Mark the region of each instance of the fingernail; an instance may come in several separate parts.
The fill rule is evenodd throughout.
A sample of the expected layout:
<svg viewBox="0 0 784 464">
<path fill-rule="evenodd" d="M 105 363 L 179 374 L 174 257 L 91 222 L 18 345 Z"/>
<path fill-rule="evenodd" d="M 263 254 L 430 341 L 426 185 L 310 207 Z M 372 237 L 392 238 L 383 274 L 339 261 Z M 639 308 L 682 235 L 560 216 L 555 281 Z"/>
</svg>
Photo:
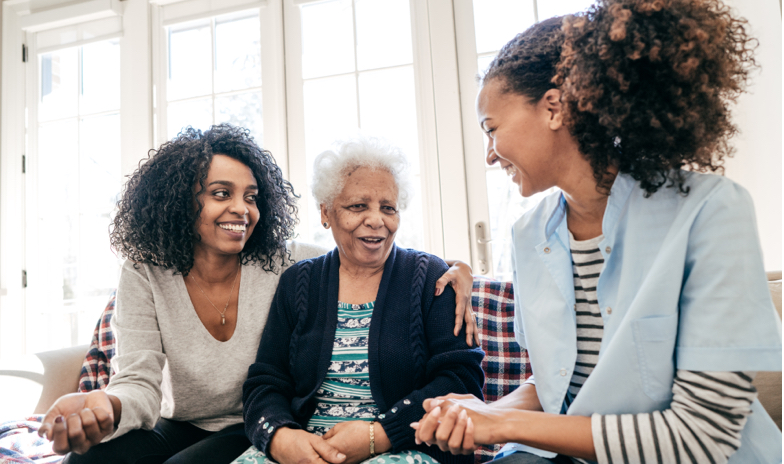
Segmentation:
<svg viewBox="0 0 784 464">
<path fill-rule="evenodd" d="M 460 412 L 459 417 L 461 419 L 465 419 L 467 417 L 467 413 L 465 409 L 464 409 Z"/>
<path fill-rule="evenodd" d="M 441 411 L 441 407 L 440 406 L 436 406 L 431 412 L 431 414 L 438 415 L 439 415 Z"/>
<path fill-rule="evenodd" d="M 436 291 L 436 296 L 438 296 L 442 293 L 442 289 L 441 288 L 437 288 Z"/>
<path fill-rule="evenodd" d="M 62 423 L 63 421 L 63 415 L 62 417 L 61 415 L 56 417 L 54 422 L 57 423 Z"/>
<path fill-rule="evenodd" d="M 338 453 L 337 456 L 338 459 L 344 459 L 345 457 L 345 455 L 341 453 Z"/>
<path fill-rule="evenodd" d="M 432 404 L 435 406 L 438 406 L 443 403 L 444 400 L 436 399 L 437 400 L 433 400 Z"/>
</svg>

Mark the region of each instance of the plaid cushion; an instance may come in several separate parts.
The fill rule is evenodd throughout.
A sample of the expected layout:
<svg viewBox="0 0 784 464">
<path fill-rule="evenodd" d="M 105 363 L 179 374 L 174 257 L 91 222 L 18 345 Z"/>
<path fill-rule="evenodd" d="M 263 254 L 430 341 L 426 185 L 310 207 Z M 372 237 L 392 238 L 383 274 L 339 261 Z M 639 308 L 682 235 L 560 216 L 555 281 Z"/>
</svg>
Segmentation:
<svg viewBox="0 0 784 464">
<path fill-rule="evenodd" d="M 514 337 L 513 323 L 514 319 L 514 294 L 511 282 L 502 282 L 476 277 L 473 283 L 472 308 L 476 316 L 481 345 L 486 353 L 482 366 L 486 376 L 484 389 L 485 401 L 489 403 L 496 401 L 521 385 L 532 373 L 531 367 L 526 350 L 521 350 Z M 491 461 L 502 445 L 482 446 L 475 451 L 475 463 Z"/>
<path fill-rule="evenodd" d="M 108 385 L 111 374 L 111 359 L 115 352 L 115 342 L 110 323 L 115 306 L 116 292 L 113 292 L 96 326 L 90 346 L 82 366 L 78 391 L 82 392 L 103 389 Z"/>
</svg>

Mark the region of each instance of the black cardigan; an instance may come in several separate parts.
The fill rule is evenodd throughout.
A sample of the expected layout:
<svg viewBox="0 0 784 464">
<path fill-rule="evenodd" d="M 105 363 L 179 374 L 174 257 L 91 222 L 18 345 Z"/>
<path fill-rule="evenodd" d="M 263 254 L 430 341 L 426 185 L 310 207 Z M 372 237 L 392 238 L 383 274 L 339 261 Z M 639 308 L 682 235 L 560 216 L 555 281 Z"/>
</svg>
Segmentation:
<svg viewBox="0 0 784 464">
<path fill-rule="evenodd" d="M 425 253 L 394 246 L 385 264 L 375 303 L 369 333 L 369 375 L 373 399 L 382 412 L 378 418 L 393 446 L 392 452 L 415 449 L 422 451 L 442 463 L 471 464 L 473 456 L 455 456 L 440 451 L 437 446 L 416 445 L 410 423 L 420 420 L 424 413 L 422 403 L 424 399 L 452 393 L 471 393 L 481 398 L 484 376 L 480 364 L 484 354 L 479 347 L 469 348 L 465 341 L 465 328 L 457 338 L 453 333 L 455 294 L 449 285 L 439 297 L 434 297 L 436 280 L 449 268 L 441 259 Z M 283 273 L 276 292 L 255 361 L 243 386 L 245 433 L 257 448 L 267 454 L 274 431 L 281 427 L 304 428 L 316 407 L 315 393 L 327 375 L 336 330 L 339 282 L 339 253 L 336 249 L 320 257 L 299 262 Z"/>
</svg>

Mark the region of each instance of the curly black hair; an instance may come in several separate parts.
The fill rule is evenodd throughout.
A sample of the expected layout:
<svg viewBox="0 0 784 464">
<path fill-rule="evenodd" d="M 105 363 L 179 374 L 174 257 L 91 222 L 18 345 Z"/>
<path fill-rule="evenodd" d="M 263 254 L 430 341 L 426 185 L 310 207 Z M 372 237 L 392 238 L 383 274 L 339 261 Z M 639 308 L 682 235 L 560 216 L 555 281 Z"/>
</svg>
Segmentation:
<svg viewBox="0 0 784 464">
<path fill-rule="evenodd" d="M 204 132 L 188 127 L 172 140 L 161 145 L 158 150 L 151 150 L 148 157 L 130 177 L 125 186 L 110 230 L 111 246 L 124 257 L 138 263 L 151 263 L 187 276 L 193 266 L 194 242 L 200 240 L 196 227 L 202 208 L 201 196 L 213 156 L 219 153 L 235 159 L 250 167 L 259 189 L 256 202 L 260 213 L 259 220 L 241 253 L 241 263 L 258 263 L 267 271 L 276 272 L 280 263 L 291 259 L 286 247 L 286 240 L 292 237 L 297 218 L 296 196 L 290 183 L 284 178 L 271 153 L 259 147 L 246 129 L 222 124 L 213 126 Z M 198 183 L 199 187 L 194 199 L 194 188 Z"/>
<path fill-rule="evenodd" d="M 734 17 L 729 8 L 719 0 L 600 0 L 584 13 L 551 19 L 528 29 L 505 46 L 491 64 L 482 82 L 502 76 L 507 91 L 513 91 L 537 100 L 550 88 L 560 88 L 565 109 L 565 124 L 576 139 L 581 153 L 590 161 L 599 191 L 608 193 L 614 178 L 607 169 L 615 165 L 620 172 L 630 174 L 650 196 L 664 185 L 677 187 L 683 195 L 689 192 L 684 183 L 683 170 L 723 172 L 723 159 L 734 154 L 729 140 L 738 130 L 731 120 L 730 106 L 747 87 L 750 71 L 757 66 L 753 56 L 757 42 L 746 33 L 747 20 Z"/>
</svg>

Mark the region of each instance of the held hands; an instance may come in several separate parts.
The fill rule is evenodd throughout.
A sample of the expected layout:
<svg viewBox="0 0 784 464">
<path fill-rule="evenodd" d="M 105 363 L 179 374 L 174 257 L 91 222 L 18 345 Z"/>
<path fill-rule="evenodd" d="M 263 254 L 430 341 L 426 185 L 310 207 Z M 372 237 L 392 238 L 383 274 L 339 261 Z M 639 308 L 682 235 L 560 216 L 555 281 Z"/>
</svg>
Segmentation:
<svg viewBox="0 0 784 464">
<path fill-rule="evenodd" d="M 435 292 L 436 296 L 440 295 L 446 286 L 451 284 L 456 294 L 455 326 L 454 333 L 457 337 L 465 320 L 466 326 L 466 342 L 468 346 L 472 346 L 472 339 L 478 347 L 480 345 L 479 334 L 473 312 L 471 308 L 471 295 L 473 287 L 473 278 L 471 267 L 467 264 L 460 261 L 448 261 L 451 266 L 437 281 Z"/>
<path fill-rule="evenodd" d="M 305 463 L 320 464 L 343 464 L 346 460 L 346 455 L 342 453 L 322 437 L 313 434 L 302 430 L 283 427 L 278 429 L 273 436 L 269 448 L 271 459 L 280 464 L 301 464 Z"/>
<path fill-rule="evenodd" d="M 369 422 L 363 421 L 349 421 L 336 424 L 322 438 L 347 456 L 344 464 L 355 464 L 363 461 L 371 457 L 369 445 Z M 375 453 L 379 454 L 389 450 L 392 447 L 383 429 L 378 423 L 374 423 L 374 443 Z"/>
<path fill-rule="evenodd" d="M 446 396 L 433 399 L 426 399 L 423 404 L 426 413 L 420 421 L 410 424 L 416 431 L 415 438 L 418 444 L 423 443 L 430 445 L 436 445 L 443 451 L 455 454 L 472 454 L 478 444 L 490 444 L 496 441 L 492 433 L 493 425 L 497 425 L 501 419 L 498 412 L 488 407 L 484 402 L 472 395 L 463 395 L 451 394 Z"/>
<path fill-rule="evenodd" d="M 100 390 L 87 393 L 75 393 L 66 395 L 58 399 L 48 411 L 38 432 L 39 436 L 43 437 L 53 442 L 53 450 L 57 453 L 63 455 L 71 451 L 81 455 L 114 431 L 114 412 L 112 402 L 108 394 Z"/>
</svg>

